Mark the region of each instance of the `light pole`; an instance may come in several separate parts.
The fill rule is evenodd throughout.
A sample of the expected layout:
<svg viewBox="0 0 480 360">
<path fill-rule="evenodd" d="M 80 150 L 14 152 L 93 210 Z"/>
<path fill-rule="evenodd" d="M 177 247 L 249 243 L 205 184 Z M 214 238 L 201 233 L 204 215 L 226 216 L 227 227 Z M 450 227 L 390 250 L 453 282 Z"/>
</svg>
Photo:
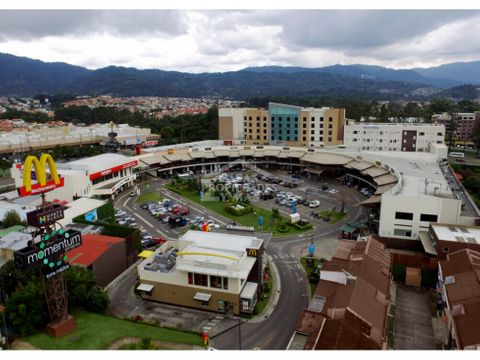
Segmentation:
<svg viewBox="0 0 480 360">
<path fill-rule="evenodd" d="M 238 338 L 239 350 L 243 349 L 242 348 L 241 337 L 241 326 L 245 321 L 240 317 L 238 317 L 238 323 L 232 326 L 217 334 L 210 338 L 210 340 L 212 340 L 217 337 L 224 334 L 229 331 L 237 327 L 238 327 Z M 234 318 L 229 318 L 230 320 L 234 320 Z"/>
</svg>

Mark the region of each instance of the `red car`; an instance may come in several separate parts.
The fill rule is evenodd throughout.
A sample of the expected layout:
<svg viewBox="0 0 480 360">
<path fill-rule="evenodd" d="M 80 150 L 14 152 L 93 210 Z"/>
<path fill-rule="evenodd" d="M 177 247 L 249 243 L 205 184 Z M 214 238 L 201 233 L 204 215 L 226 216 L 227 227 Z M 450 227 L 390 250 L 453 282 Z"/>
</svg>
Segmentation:
<svg viewBox="0 0 480 360">
<path fill-rule="evenodd" d="M 156 237 L 158 238 L 153 238 L 153 240 L 156 244 L 160 244 L 160 245 L 166 242 L 167 240 L 165 238 L 161 237 Z"/>
<path fill-rule="evenodd" d="M 178 206 L 174 208 L 173 208 L 171 212 L 176 215 L 185 216 L 189 215 L 189 208 L 184 206 Z"/>
</svg>

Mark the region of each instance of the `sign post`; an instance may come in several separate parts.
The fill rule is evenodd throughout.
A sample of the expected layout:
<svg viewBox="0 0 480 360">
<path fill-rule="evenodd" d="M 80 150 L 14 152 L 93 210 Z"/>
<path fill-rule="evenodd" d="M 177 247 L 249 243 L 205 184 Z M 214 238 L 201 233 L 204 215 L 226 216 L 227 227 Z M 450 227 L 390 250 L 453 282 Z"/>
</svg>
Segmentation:
<svg viewBox="0 0 480 360">
<path fill-rule="evenodd" d="M 27 224 L 36 229 L 31 233 L 32 239 L 27 247 L 14 252 L 14 260 L 16 267 L 23 270 L 33 268 L 43 275 L 46 301 L 51 322 L 47 325 L 47 331 L 51 336 L 59 337 L 75 331 L 75 320 L 68 312 L 68 302 L 65 271 L 70 267 L 66 253 L 82 244 L 81 232 L 75 231 L 66 231 L 56 222 L 64 217 L 63 205 L 46 202 L 45 193 L 64 185 L 64 179 L 58 175 L 53 158 L 48 154 L 42 154 L 39 161 L 35 156 L 28 156 L 25 161 L 23 169 L 23 185 L 17 189 L 20 196 L 25 196 L 41 194 L 42 204 L 35 210 L 27 213 Z M 32 166 L 34 167 L 36 183 L 32 185 Z M 47 165 L 50 171 L 47 176 Z"/>
</svg>

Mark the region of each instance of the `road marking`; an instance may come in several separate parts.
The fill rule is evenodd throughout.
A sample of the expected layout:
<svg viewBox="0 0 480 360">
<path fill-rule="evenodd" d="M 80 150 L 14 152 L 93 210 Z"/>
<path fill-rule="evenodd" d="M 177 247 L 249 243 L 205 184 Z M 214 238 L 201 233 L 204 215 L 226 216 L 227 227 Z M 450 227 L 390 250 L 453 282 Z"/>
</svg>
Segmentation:
<svg viewBox="0 0 480 360">
<path fill-rule="evenodd" d="M 205 326 L 201 329 L 206 330 L 211 330 L 212 328 L 213 327 Z"/>
</svg>

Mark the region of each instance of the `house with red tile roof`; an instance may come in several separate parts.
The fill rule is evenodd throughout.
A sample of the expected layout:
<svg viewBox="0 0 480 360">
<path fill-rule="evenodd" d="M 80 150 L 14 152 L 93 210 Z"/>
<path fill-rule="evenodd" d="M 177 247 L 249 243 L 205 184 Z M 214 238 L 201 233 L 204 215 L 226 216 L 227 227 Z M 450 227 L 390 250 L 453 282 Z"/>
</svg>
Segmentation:
<svg viewBox="0 0 480 360">
<path fill-rule="evenodd" d="M 82 245 L 72 250 L 67 253 L 70 265 L 75 265 L 91 269 L 95 274 L 98 280 L 98 284 L 103 287 L 110 283 L 114 279 L 128 268 L 126 242 L 124 238 L 92 234 L 87 234 L 82 236 Z"/>
<path fill-rule="evenodd" d="M 449 334 L 449 343 L 451 348 L 456 349 L 468 349 L 480 350 L 480 334 L 479 330 L 480 318 L 480 252 L 469 249 L 464 249 L 448 254 L 446 260 L 439 262 L 439 289 L 444 307 L 443 311 L 447 321 L 447 327 Z"/>
<path fill-rule="evenodd" d="M 308 308 L 303 311 L 298 325 L 289 345 L 288 349 L 323 350 L 381 349 L 386 347 L 386 323 L 390 294 L 390 266 L 391 260 L 389 252 L 382 243 L 374 239 L 370 239 L 366 242 L 341 241 L 339 245 L 335 256 L 324 264 L 320 272 L 320 280 Z"/>
</svg>

